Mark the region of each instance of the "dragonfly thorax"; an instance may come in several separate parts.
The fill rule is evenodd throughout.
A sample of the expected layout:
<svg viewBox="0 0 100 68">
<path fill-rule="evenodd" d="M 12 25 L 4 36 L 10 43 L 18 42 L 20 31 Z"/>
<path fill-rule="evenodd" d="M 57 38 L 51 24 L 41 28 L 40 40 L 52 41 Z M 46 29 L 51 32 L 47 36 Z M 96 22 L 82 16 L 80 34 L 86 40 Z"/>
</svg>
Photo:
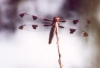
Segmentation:
<svg viewBox="0 0 100 68">
<path fill-rule="evenodd" d="M 54 23 L 58 22 L 59 23 L 60 22 L 60 18 L 58 17 L 54 17 L 53 22 L 56 22 Z"/>
</svg>

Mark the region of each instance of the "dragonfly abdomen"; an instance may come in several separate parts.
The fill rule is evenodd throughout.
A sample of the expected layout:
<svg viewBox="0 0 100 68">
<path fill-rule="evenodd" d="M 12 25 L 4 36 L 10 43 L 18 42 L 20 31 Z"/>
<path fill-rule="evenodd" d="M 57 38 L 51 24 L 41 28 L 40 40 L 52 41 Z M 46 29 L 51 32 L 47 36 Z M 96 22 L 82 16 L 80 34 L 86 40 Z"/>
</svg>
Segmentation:
<svg viewBox="0 0 100 68">
<path fill-rule="evenodd" d="M 56 32 L 56 27 L 57 26 L 53 25 L 50 31 L 49 38 L 49 44 L 53 43 L 52 42 L 52 40 Z"/>
</svg>

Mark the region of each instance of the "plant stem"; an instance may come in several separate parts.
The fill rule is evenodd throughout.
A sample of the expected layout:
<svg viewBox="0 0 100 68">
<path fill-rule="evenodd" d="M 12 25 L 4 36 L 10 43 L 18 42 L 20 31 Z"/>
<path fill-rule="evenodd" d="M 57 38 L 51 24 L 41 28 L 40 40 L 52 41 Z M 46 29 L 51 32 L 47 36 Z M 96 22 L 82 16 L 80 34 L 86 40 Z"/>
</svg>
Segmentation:
<svg viewBox="0 0 100 68">
<path fill-rule="evenodd" d="M 58 31 L 56 34 L 57 40 L 57 44 L 56 42 L 58 51 L 59 59 L 58 61 L 60 68 L 64 67 L 63 66 L 61 60 L 61 55 L 59 46 L 59 42 Z"/>
</svg>

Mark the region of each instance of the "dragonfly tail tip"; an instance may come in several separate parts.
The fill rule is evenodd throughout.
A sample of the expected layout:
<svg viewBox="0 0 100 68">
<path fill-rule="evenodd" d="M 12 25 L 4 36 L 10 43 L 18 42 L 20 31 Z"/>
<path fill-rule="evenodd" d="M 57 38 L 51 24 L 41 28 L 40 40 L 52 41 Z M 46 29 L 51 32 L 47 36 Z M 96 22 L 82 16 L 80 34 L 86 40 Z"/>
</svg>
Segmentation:
<svg viewBox="0 0 100 68">
<path fill-rule="evenodd" d="M 48 44 L 50 45 L 51 43 L 49 40 Z"/>
</svg>

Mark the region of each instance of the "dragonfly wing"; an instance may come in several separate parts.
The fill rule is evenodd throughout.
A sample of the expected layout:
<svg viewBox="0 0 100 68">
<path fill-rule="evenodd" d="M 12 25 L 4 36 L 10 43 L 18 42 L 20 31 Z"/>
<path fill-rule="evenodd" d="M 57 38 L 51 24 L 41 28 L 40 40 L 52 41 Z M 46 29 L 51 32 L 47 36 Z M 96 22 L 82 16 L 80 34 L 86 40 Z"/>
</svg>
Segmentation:
<svg viewBox="0 0 100 68">
<path fill-rule="evenodd" d="M 59 23 L 63 25 L 64 24 L 64 25 L 68 25 L 69 27 L 69 25 L 73 26 L 71 25 L 76 26 L 81 26 L 79 27 L 83 26 L 87 26 L 92 22 L 90 20 L 86 19 L 78 19 L 74 20 L 62 20 L 59 22 L 65 22 L 67 23 Z"/>
<path fill-rule="evenodd" d="M 20 17 L 25 19 L 26 20 L 32 20 L 30 21 L 35 20 L 42 22 L 46 24 L 46 23 L 49 24 L 47 23 L 52 22 L 52 20 L 47 18 L 43 18 L 38 16 L 26 13 L 23 13 L 19 14 Z"/>
<path fill-rule="evenodd" d="M 38 20 L 39 18 L 35 15 L 33 15 L 25 13 L 22 13 L 18 15 L 22 18 L 23 18 L 23 20 L 33 21 L 34 20 Z"/>
<path fill-rule="evenodd" d="M 18 29 L 21 30 L 26 31 L 39 32 L 43 32 L 48 31 L 51 27 L 51 25 L 47 24 L 49 25 L 36 24 L 24 24 L 22 25 L 18 25 Z"/>
<path fill-rule="evenodd" d="M 64 30 L 62 31 L 61 29 L 61 32 L 67 32 L 71 34 L 82 34 L 84 36 L 82 37 L 87 37 L 88 35 L 88 31 L 87 33 L 86 29 L 79 27 L 75 26 L 77 27 L 73 26 L 75 27 L 71 26 L 73 27 L 69 26 L 71 27 L 65 26 L 58 25 L 60 26 L 58 27 Z"/>
</svg>

